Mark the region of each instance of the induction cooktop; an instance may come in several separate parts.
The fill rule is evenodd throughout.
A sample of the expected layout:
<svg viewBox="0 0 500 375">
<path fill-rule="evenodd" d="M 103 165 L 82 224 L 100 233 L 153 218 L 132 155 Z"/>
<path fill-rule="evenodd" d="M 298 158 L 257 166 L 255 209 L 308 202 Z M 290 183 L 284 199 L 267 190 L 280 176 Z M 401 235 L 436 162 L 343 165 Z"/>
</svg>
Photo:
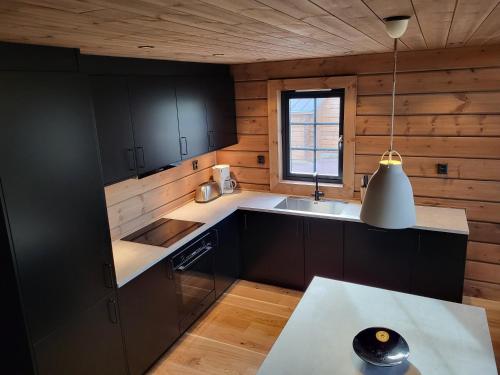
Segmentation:
<svg viewBox="0 0 500 375">
<path fill-rule="evenodd" d="M 168 247 L 203 225 L 204 223 L 172 219 L 162 218 L 121 239 L 127 241 L 162 247 Z"/>
</svg>

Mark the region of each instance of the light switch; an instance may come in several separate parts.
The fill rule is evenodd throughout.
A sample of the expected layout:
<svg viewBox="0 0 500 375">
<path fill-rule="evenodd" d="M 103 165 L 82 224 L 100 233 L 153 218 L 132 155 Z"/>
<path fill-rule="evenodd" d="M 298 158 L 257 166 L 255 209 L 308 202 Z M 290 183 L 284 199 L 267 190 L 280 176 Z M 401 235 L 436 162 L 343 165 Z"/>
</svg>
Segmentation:
<svg viewBox="0 0 500 375">
<path fill-rule="evenodd" d="M 437 174 L 448 174 L 448 164 L 446 163 L 438 163 L 437 166 Z"/>
</svg>

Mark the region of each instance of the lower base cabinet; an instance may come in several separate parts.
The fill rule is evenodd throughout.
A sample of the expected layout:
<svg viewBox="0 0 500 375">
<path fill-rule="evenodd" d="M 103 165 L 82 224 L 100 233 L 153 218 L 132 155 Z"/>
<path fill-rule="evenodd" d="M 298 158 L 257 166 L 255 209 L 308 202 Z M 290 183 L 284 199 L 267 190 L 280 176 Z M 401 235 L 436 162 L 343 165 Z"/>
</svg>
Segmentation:
<svg viewBox="0 0 500 375">
<path fill-rule="evenodd" d="M 217 234 L 217 238 L 218 246 L 215 255 L 215 289 L 217 298 L 221 296 L 232 284 L 240 275 L 240 259 L 239 240 L 238 213 L 236 212 L 220 222 L 214 228 Z"/>
<path fill-rule="evenodd" d="M 251 211 L 241 211 L 240 223 L 241 278 L 300 290 L 307 287 L 314 276 L 319 276 L 455 302 L 461 302 L 462 298 L 467 240 L 467 235 L 411 229 L 397 230 L 387 230 L 373 227 L 363 223 Z"/>
<path fill-rule="evenodd" d="M 424 296 L 460 303 L 462 302 L 466 256 L 467 240 L 467 236 L 463 235 L 431 231 L 419 231 L 419 247 L 412 261 L 413 267 L 411 293 Z"/>
<path fill-rule="evenodd" d="M 304 289 L 304 261 L 303 238 L 303 218 L 299 216 L 266 213 L 251 211 L 242 211 L 240 227 L 241 231 L 241 244 L 242 268 L 241 277 L 248 280 L 300 290 Z"/>
<path fill-rule="evenodd" d="M 418 251 L 418 231 L 410 229 L 400 230 L 388 230 L 376 228 L 362 223 L 344 222 L 344 280 L 356 283 L 403 292 L 410 292 L 412 268 L 411 257 Z"/>
<path fill-rule="evenodd" d="M 341 280 L 343 279 L 343 222 L 339 221 L 326 219 L 304 218 L 304 240 L 305 262 L 305 286 L 307 287 L 312 280 L 314 276 L 317 276 Z"/>
<path fill-rule="evenodd" d="M 119 289 L 119 296 L 120 312 L 122 320 L 122 327 L 130 374 L 135 375 L 144 373 L 175 341 L 180 336 L 175 284 L 169 259 L 165 259 L 152 267 L 139 276 L 129 282 Z"/>
<path fill-rule="evenodd" d="M 77 375 L 99 374 L 106 375 L 123 375 L 127 373 L 126 368 L 125 354 L 123 348 L 119 317 L 115 292 L 101 300 L 97 304 L 35 344 L 34 349 L 39 374 L 64 375 L 68 374 Z"/>
</svg>

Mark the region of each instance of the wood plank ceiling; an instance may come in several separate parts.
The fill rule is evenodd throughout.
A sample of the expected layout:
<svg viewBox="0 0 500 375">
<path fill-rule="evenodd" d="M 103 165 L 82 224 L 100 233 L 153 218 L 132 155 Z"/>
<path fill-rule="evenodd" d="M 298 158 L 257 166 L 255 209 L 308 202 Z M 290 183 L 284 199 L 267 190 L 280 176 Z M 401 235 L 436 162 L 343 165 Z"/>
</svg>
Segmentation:
<svg viewBox="0 0 500 375">
<path fill-rule="evenodd" d="M 500 44 L 500 0 L 227 0 L 0 0 L 0 40 L 80 48 L 82 53 L 221 63 L 240 63 L 385 52 L 391 49 L 391 40 L 385 33 L 382 19 L 387 16 L 404 14 L 412 16 L 407 32 L 402 39 L 402 49 L 419 50 L 471 45 Z"/>
</svg>

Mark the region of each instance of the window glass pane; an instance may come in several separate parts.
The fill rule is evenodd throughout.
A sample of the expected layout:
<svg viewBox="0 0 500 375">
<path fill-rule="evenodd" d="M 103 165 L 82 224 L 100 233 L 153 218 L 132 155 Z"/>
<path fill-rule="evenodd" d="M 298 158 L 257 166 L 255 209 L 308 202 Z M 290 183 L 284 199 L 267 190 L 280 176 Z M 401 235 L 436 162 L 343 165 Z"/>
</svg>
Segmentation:
<svg viewBox="0 0 500 375">
<path fill-rule="evenodd" d="M 289 113 L 290 123 L 310 123 L 314 122 L 314 98 L 296 98 L 294 99 L 290 99 L 289 105 L 290 111 Z"/>
<path fill-rule="evenodd" d="M 318 174 L 324 176 L 335 177 L 339 175 L 339 156 L 338 151 L 333 152 L 327 151 L 316 151 L 316 165 Z"/>
<path fill-rule="evenodd" d="M 290 172 L 293 174 L 312 174 L 314 171 L 314 151 L 292 150 L 290 153 Z"/>
<path fill-rule="evenodd" d="M 303 148 L 314 148 L 314 125 L 290 125 L 290 147 L 294 148 L 298 147 Z"/>
<path fill-rule="evenodd" d="M 336 97 L 330 97 L 326 98 L 316 98 L 316 122 L 321 123 L 333 123 L 338 124 L 340 115 L 340 98 Z"/>
<path fill-rule="evenodd" d="M 316 130 L 316 148 L 338 149 L 339 133 L 339 125 L 317 125 Z"/>
</svg>

